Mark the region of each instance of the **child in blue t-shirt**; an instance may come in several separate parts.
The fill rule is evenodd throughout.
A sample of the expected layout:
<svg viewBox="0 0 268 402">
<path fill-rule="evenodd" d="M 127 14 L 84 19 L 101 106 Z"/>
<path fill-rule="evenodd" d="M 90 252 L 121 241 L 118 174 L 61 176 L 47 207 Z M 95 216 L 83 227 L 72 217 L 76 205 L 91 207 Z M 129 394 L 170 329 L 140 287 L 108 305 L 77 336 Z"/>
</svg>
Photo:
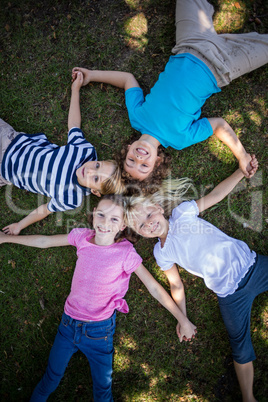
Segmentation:
<svg viewBox="0 0 268 402">
<path fill-rule="evenodd" d="M 176 9 L 176 44 L 172 51 L 175 55 L 170 57 L 164 72 L 159 75 L 159 79 L 145 98 L 143 92 L 135 78 L 132 74 L 124 72 L 104 71 L 92 71 L 77 67 L 73 71 L 82 71 L 85 77 L 85 84 L 92 81 L 108 83 L 124 89 L 129 117 L 132 127 L 141 132 L 141 137 L 121 151 L 121 166 L 125 177 L 144 182 L 144 187 L 154 183 L 158 178 L 167 175 L 167 169 L 163 168 L 164 156 L 159 154 L 159 146 L 170 147 L 180 150 L 206 139 L 213 134 L 229 147 L 239 162 L 239 166 L 247 178 L 252 176 L 250 161 L 251 159 L 233 130 L 223 118 L 200 118 L 202 106 L 211 95 L 220 91 L 221 87 L 229 84 L 232 80 L 261 66 L 268 62 L 268 35 L 260 35 L 255 32 L 243 34 L 217 34 L 213 26 L 213 6 L 205 0 L 177 0 Z"/>
<path fill-rule="evenodd" d="M 91 193 L 96 195 L 120 193 L 124 190 L 121 178 L 121 171 L 117 163 L 111 160 L 103 161 L 97 161 L 97 154 L 94 146 L 87 141 L 81 129 L 80 96 L 80 90 L 84 78 L 81 72 L 72 73 L 73 80 L 68 122 L 68 144 L 60 147 L 51 143 L 43 133 L 31 135 L 17 132 L 9 125 L 0 118 L 0 186 L 7 184 L 13 184 L 18 187 L 36 193 L 40 193 L 50 198 L 49 202 L 40 206 L 20 221 L 4 227 L 3 231 L 7 234 L 17 235 L 24 228 L 35 222 L 39 221 L 53 212 L 73 209 L 81 205 L 83 197 Z"/>
</svg>

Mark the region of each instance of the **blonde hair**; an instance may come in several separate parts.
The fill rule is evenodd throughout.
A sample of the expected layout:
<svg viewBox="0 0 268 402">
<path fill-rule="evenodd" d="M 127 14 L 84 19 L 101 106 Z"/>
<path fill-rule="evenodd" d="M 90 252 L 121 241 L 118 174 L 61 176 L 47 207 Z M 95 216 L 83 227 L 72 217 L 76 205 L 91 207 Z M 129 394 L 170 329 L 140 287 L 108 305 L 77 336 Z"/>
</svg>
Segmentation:
<svg viewBox="0 0 268 402">
<path fill-rule="evenodd" d="M 179 179 L 170 179 L 164 180 L 159 190 L 152 194 L 147 195 L 133 196 L 129 197 L 125 202 L 125 221 L 127 225 L 131 228 L 135 230 L 135 222 L 137 221 L 139 214 L 136 207 L 142 205 L 145 209 L 151 206 L 159 205 L 163 208 L 165 217 L 169 217 L 171 214 L 173 209 L 182 202 L 193 198 L 194 191 L 194 187 L 192 181 L 187 178 L 183 178 Z"/>
<path fill-rule="evenodd" d="M 106 162 L 113 164 L 113 165 L 115 169 L 112 175 L 106 179 L 101 183 L 100 193 L 103 195 L 114 194 L 122 194 L 126 191 L 125 187 L 124 182 L 122 178 L 121 170 L 118 164 L 115 160 L 107 160 Z"/>
</svg>

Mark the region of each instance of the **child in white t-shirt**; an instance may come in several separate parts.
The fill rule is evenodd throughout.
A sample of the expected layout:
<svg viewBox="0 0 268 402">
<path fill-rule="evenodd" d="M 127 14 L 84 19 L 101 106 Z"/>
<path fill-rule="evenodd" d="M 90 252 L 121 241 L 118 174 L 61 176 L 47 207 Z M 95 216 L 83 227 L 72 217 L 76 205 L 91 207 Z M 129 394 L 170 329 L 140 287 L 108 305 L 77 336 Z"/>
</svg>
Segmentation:
<svg viewBox="0 0 268 402">
<path fill-rule="evenodd" d="M 181 189 L 174 194 L 166 189 L 161 190 L 150 196 L 132 197 L 129 201 L 126 212 L 128 225 L 143 237 L 160 239 L 154 248 L 154 255 L 158 264 L 165 273 L 170 283 L 172 297 L 186 316 L 186 309 L 185 296 L 180 277 L 176 264 L 193 274 L 203 278 L 206 286 L 217 294 L 223 319 L 228 332 L 233 354 L 234 363 L 244 401 L 255 401 L 253 393 L 253 380 L 254 374 L 252 361 L 256 358 L 251 341 L 250 330 L 250 318 L 251 308 L 254 298 L 260 293 L 268 290 L 268 257 L 258 255 L 253 251 L 242 241 L 230 237 L 211 224 L 197 216 L 203 211 L 222 200 L 244 176 L 239 168 L 235 173 L 214 188 L 212 192 L 198 200 L 181 202 L 184 194 L 190 185 L 189 181 L 181 178 L 180 185 Z M 251 163 L 252 169 L 256 172 L 258 163 L 253 155 Z M 168 221 L 163 215 L 170 216 Z M 178 205 L 174 209 L 174 204 Z"/>
</svg>

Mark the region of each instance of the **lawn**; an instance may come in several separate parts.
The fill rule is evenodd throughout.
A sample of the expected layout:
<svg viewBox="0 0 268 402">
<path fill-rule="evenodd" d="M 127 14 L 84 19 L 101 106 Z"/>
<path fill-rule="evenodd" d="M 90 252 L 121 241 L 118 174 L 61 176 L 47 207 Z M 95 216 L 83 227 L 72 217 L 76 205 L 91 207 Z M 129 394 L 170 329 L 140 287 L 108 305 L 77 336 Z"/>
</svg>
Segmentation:
<svg viewBox="0 0 268 402">
<path fill-rule="evenodd" d="M 0 0 L 0 116 L 17 130 L 29 133 L 44 132 L 52 142 L 62 145 L 66 143 L 72 67 L 79 66 L 95 69 L 122 70 L 134 73 L 144 91 L 148 93 L 171 54 L 175 36 L 174 18 L 175 0 L 34 0 Z M 175 332 L 176 320 L 151 297 L 135 275 L 131 279 L 129 292 L 126 297 L 130 310 L 129 315 L 118 314 L 115 341 L 114 374 L 114 397 L 116 401 L 228 401 L 240 401 L 241 397 L 232 363 L 231 352 L 215 295 L 206 288 L 202 280 L 191 275 L 179 268 L 186 292 L 189 319 L 197 325 L 198 335 L 193 342 L 180 344 Z M 43 374 L 70 287 L 76 256 L 74 247 L 43 250 L 3 244 L 0 248 L 1 262 L 0 295 L 1 335 L 0 370 L 1 374 L 0 401 L 28 401 L 35 386 Z M 206 102 L 202 116 L 224 117 L 235 130 L 248 152 L 255 153 L 259 161 L 259 171 L 251 181 L 244 180 L 242 186 L 228 198 L 204 214 L 205 218 L 233 237 L 243 240 L 258 253 L 267 254 L 267 197 L 265 164 L 267 160 L 267 66 L 236 80 Z M 91 84 L 81 90 L 82 127 L 88 140 L 96 146 L 99 159 L 109 159 L 120 150 L 121 143 L 135 132 L 129 123 L 122 90 L 107 85 Z M 168 150 L 173 157 L 172 177 L 188 176 L 194 180 L 197 196 L 202 195 L 234 171 L 238 165 L 230 151 L 213 137 L 182 151 Z M 268 8 L 265 1 L 241 0 L 213 0 L 216 9 L 215 26 L 218 32 L 268 32 Z M 263 294 L 255 300 L 252 311 L 252 337 L 257 357 L 255 364 L 255 394 L 260 402 L 267 402 L 268 388 L 268 308 L 267 295 Z M 72 358 L 61 384 L 49 401 L 92 401 L 92 385 L 88 363 L 84 355 L 78 353 Z M 92 196 L 87 198 L 81 208 L 72 212 L 52 214 L 46 220 L 25 229 L 21 234 L 46 234 L 67 233 L 74 227 L 87 226 L 87 217 L 96 203 L 96 198 Z M 0 189 L 1 218 L 0 228 L 17 221 L 45 201 L 42 197 L 11 187 Z M 168 285 L 164 275 L 159 270 L 152 256 L 153 241 L 141 240 L 136 247 L 144 260 L 144 264 L 168 291 Z"/>
</svg>

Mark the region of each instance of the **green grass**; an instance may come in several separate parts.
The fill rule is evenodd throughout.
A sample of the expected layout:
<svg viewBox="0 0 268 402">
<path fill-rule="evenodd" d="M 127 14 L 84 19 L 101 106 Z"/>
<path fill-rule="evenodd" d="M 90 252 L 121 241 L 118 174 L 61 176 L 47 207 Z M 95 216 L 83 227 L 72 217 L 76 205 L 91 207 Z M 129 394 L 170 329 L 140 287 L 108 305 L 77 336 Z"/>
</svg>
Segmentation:
<svg viewBox="0 0 268 402">
<path fill-rule="evenodd" d="M 175 0 L 92 0 L 61 0 L 36 1 L 2 0 L 0 7 L 0 116 L 17 130 L 31 133 L 44 131 L 50 140 L 62 145 L 66 143 L 68 110 L 70 98 L 71 70 L 76 65 L 97 69 L 117 69 L 133 72 L 147 93 L 165 66 L 175 39 L 174 16 Z M 180 344 L 175 333 L 175 320 L 151 297 L 135 275 L 131 279 L 127 300 L 130 308 L 129 315 L 118 314 L 115 342 L 114 377 L 114 397 L 116 401 L 240 401 L 241 398 L 232 363 L 231 352 L 215 295 L 206 288 L 201 280 L 180 269 L 187 296 L 188 316 L 198 327 L 198 334 L 194 342 Z M 74 248 L 38 250 L 12 245 L 1 245 L 1 263 L 0 296 L 1 347 L 0 357 L 1 383 L 0 400 L 27 401 L 45 369 L 48 356 L 70 287 L 76 256 Z M 257 155 L 260 165 L 258 180 L 249 183 L 239 192 L 226 199 L 204 214 L 205 218 L 230 235 L 245 241 L 257 252 L 267 255 L 267 197 L 265 163 L 267 159 L 267 68 L 264 67 L 237 80 L 210 99 L 203 108 L 203 116 L 222 116 L 232 125 L 248 151 Z M 120 143 L 134 132 L 130 127 L 122 91 L 107 85 L 91 84 L 81 90 L 82 127 L 88 139 L 96 146 L 100 160 L 110 158 L 120 149 Z M 230 174 L 237 166 L 235 158 L 221 143 L 212 138 L 180 152 L 173 150 L 172 175 L 177 177 L 186 176 L 194 179 L 197 195 L 201 195 Z M 215 0 L 215 21 L 218 32 L 248 32 L 254 29 L 261 33 L 268 31 L 267 8 L 263 2 Z M 258 358 L 255 364 L 255 394 L 260 402 L 266 401 L 268 392 L 267 327 L 268 304 L 266 295 L 260 295 L 254 302 L 252 313 L 252 337 Z M 72 358 L 61 384 L 51 397 L 50 401 L 91 401 L 92 384 L 87 360 L 81 353 Z M 45 234 L 66 233 L 75 226 L 87 226 L 87 215 L 97 202 L 93 196 L 86 199 L 82 207 L 74 213 L 54 214 L 43 221 L 24 230 L 25 234 Z M 34 195 L 15 188 L 0 188 L 1 214 L 0 227 L 18 220 L 44 200 Z M 152 256 L 153 242 L 142 240 L 136 246 L 145 264 L 160 283 L 168 290 L 167 280 L 157 267 Z M 255 4 L 262 25 L 249 21 Z M 242 226 L 248 222 L 253 228 Z M 15 205 L 20 213 L 13 212 Z"/>
</svg>

